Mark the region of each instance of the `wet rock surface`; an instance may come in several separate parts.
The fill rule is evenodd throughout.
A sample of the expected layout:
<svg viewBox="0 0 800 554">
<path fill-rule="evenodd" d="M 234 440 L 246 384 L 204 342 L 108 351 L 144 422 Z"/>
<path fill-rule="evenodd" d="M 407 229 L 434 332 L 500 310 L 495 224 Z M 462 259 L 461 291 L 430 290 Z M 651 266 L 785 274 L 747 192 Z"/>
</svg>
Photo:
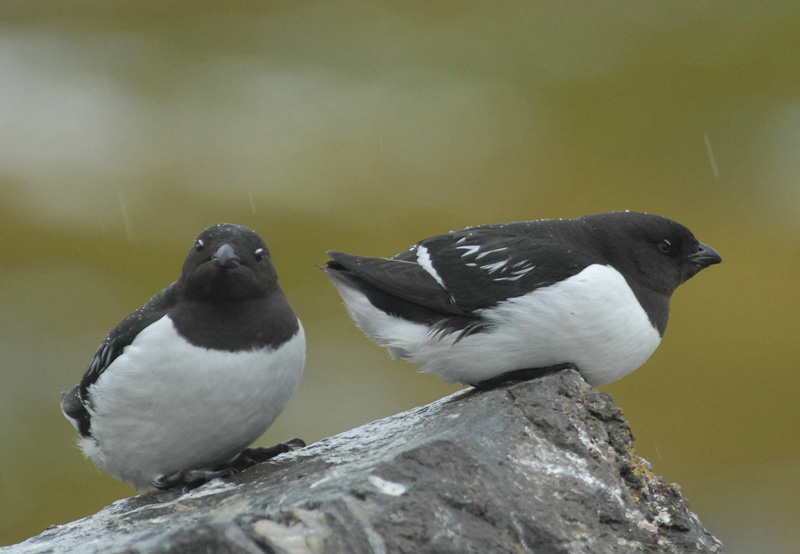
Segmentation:
<svg viewBox="0 0 800 554">
<path fill-rule="evenodd" d="M 690 511 L 677 485 L 666 484 L 634 450 L 631 430 L 609 395 L 597 392 L 573 372 L 567 371 L 528 382 L 481 392 L 467 390 L 427 405 L 348 431 L 257 466 L 227 480 L 218 480 L 192 491 L 153 492 L 117 502 L 94 515 L 48 530 L 26 542 L 0 549 L 3 554 L 49 552 L 156 553 L 201 552 L 216 553 L 239 552 L 286 554 L 311 553 L 512 553 L 723 552 L 723 547 Z"/>
</svg>

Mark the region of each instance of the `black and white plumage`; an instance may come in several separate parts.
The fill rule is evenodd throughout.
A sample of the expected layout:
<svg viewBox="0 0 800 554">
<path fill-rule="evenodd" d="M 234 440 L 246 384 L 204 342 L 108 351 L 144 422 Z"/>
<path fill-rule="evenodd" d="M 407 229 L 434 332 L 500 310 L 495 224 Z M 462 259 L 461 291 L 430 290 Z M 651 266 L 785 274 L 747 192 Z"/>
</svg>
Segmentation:
<svg viewBox="0 0 800 554">
<path fill-rule="evenodd" d="M 85 454 L 115 477 L 140 489 L 152 486 L 163 488 L 184 484 L 192 486 L 241 469 L 303 443 L 297 439 L 269 448 L 244 450 L 270 426 L 286 406 L 302 375 L 305 359 L 305 338 L 303 328 L 282 290 L 266 244 L 254 231 L 237 225 L 219 223 L 203 231 L 188 254 L 179 279 L 165 288 L 111 331 L 96 352 L 78 386 L 62 395 L 62 411 L 80 433 L 79 443 Z"/>
<path fill-rule="evenodd" d="M 670 297 L 676 288 L 703 268 L 722 261 L 717 251 L 697 241 L 688 228 L 661 216 L 630 212 L 612 212 L 585 216 L 572 220 L 543 220 L 471 227 L 426 239 L 390 259 L 357 256 L 332 250 L 325 270 L 337 288 L 356 323 L 372 341 L 387 348 L 393 357 L 406 359 L 449 382 L 476 384 L 495 381 L 515 371 L 529 376 L 564 367 L 574 367 L 594 387 L 610 383 L 634 371 L 646 361 L 660 343 L 668 322 Z"/>
</svg>

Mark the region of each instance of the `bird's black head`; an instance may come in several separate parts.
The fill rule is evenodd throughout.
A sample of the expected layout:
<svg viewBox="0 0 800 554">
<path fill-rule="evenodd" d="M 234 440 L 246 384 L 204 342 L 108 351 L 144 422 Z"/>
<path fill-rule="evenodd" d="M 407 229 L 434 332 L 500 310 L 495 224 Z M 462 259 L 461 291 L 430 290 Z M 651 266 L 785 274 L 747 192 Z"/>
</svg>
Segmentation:
<svg viewBox="0 0 800 554">
<path fill-rule="evenodd" d="M 687 227 L 662 216 L 632 212 L 614 212 L 581 217 L 579 221 L 586 225 L 595 247 L 605 255 L 614 267 L 630 278 L 658 293 L 669 297 L 677 287 L 706 267 L 722 262 L 721 257 L 713 248 L 698 241 Z"/>
<path fill-rule="evenodd" d="M 209 227 L 202 232 L 196 240 L 184 263 L 182 273 L 178 283 L 184 296 L 189 299 L 215 303 L 238 302 L 267 296 L 273 291 L 279 288 L 276 271 L 272 263 L 269 251 L 265 243 L 257 233 L 245 227 L 232 224 L 223 223 Z"/>
</svg>

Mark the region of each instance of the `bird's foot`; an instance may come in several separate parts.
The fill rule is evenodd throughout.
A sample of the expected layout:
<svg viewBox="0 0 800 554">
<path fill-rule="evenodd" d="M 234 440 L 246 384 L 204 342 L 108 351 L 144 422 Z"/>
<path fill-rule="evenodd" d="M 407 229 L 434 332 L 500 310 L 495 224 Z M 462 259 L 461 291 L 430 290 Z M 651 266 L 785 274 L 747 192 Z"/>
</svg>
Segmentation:
<svg viewBox="0 0 800 554">
<path fill-rule="evenodd" d="M 571 369 L 579 371 L 577 365 L 570 363 L 565 363 L 539 368 L 528 368 L 506 372 L 500 375 L 471 385 L 479 390 L 487 390 L 506 385 L 538 378 L 553 373 L 566 369 Z"/>
<path fill-rule="evenodd" d="M 208 470 L 183 470 L 169 475 L 163 474 L 158 476 L 151 481 L 151 485 L 157 489 L 161 490 L 165 490 L 181 486 L 190 489 L 196 488 L 204 484 L 213 479 L 229 477 L 238 472 L 233 468 L 226 467 L 222 469 Z"/>
<path fill-rule="evenodd" d="M 229 462 L 216 467 L 212 470 L 183 470 L 169 475 L 163 474 L 158 476 L 151 481 L 152 486 L 160 490 L 165 490 L 181 486 L 190 489 L 196 488 L 216 478 L 227 478 L 252 466 L 270 459 L 278 455 L 305 447 L 305 442 L 297 437 L 271 447 L 246 448 Z"/>
<path fill-rule="evenodd" d="M 280 454 L 293 451 L 307 446 L 302 439 L 297 438 L 293 438 L 271 447 L 264 447 L 248 448 L 243 451 L 235 458 L 230 462 L 229 467 L 234 467 L 237 471 L 241 471 L 252 466 L 270 459 Z"/>
</svg>

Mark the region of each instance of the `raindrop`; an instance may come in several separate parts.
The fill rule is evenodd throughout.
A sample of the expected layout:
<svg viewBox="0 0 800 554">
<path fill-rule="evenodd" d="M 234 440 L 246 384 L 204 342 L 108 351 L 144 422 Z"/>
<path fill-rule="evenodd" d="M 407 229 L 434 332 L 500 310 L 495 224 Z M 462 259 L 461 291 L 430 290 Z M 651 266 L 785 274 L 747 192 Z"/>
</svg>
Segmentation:
<svg viewBox="0 0 800 554">
<path fill-rule="evenodd" d="M 713 174 L 715 178 L 719 178 L 719 174 L 716 162 L 714 156 L 709 136 L 704 134 L 704 140 L 710 162 Z"/>
</svg>

